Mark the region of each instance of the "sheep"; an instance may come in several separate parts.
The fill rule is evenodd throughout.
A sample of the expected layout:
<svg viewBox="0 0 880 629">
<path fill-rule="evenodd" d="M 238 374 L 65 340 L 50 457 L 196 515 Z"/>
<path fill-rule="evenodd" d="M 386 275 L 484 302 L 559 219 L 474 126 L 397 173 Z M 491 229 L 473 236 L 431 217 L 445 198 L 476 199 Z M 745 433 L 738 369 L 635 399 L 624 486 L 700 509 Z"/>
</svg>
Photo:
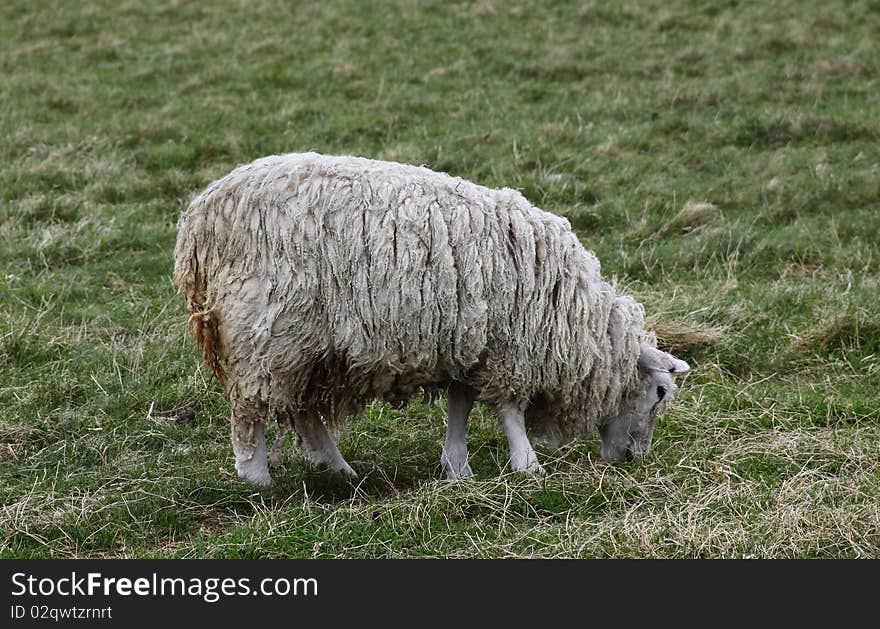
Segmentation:
<svg viewBox="0 0 880 629">
<path fill-rule="evenodd" d="M 206 361 L 229 394 L 235 468 L 242 478 L 258 486 L 271 484 L 265 441 L 265 422 L 271 407 L 279 421 L 293 426 L 306 458 L 314 465 L 355 477 L 324 424 L 340 427 L 374 398 L 402 404 L 420 390 L 434 396 L 447 391 L 447 430 L 439 461 L 449 479 L 471 477 L 465 434 L 469 414 L 476 400 L 496 407 L 508 439 L 511 470 L 542 474 L 530 437 L 559 445 L 598 428 L 602 457 L 609 461 L 648 454 L 655 421 L 667 406 L 675 388 L 672 375 L 688 371 L 688 364 L 654 347 L 644 327 L 643 307 L 602 279 L 597 256 L 582 246 L 567 220 L 532 206 L 517 190 L 488 188 L 422 167 L 356 157 L 298 153 L 265 157 L 237 168 L 198 194 L 179 218 L 173 276 L 190 314 L 190 327 Z"/>
</svg>

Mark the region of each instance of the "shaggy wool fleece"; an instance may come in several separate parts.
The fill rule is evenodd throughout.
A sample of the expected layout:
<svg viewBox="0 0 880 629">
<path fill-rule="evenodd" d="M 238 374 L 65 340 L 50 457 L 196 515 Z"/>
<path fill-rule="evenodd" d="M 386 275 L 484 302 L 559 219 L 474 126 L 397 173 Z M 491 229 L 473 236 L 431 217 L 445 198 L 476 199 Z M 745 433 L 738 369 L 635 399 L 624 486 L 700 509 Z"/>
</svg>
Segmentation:
<svg viewBox="0 0 880 629">
<path fill-rule="evenodd" d="M 513 400 L 526 406 L 527 429 L 533 436 L 558 443 L 576 437 L 616 411 L 637 378 L 639 343 L 645 338 L 642 307 L 601 280 L 597 257 L 581 245 L 566 220 L 534 207 L 515 189 L 491 189 L 421 167 L 353 157 L 335 157 L 306 153 L 266 157 L 235 169 L 195 198 L 180 219 L 175 256 L 175 278 L 192 314 L 193 328 L 210 364 L 235 395 L 299 413 L 316 413 L 337 424 L 375 398 L 401 403 L 421 388 L 432 393 L 457 380 L 475 387 L 480 401 L 497 404 Z"/>
</svg>

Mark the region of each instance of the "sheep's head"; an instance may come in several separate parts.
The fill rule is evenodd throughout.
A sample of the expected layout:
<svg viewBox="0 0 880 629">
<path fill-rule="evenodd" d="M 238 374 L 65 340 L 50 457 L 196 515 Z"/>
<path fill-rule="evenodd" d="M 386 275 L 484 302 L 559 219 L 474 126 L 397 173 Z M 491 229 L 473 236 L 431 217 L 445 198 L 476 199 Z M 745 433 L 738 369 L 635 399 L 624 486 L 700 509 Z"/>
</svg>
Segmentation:
<svg viewBox="0 0 880 629">
<path fill-rule="evenodd" d="M 656 420 L 665 410 L 676 388 L 672 375 L 689 371 L 689 364 L 667 353 L 642 343 L 640 356 L 638 360 L 638 381 L 622 404 L 620 414 L 600 425 L 601 447 L 601 455 L 604 460 L 612 462 L 631 457 L 644 458 L 649 452 Z"/>
</svg>

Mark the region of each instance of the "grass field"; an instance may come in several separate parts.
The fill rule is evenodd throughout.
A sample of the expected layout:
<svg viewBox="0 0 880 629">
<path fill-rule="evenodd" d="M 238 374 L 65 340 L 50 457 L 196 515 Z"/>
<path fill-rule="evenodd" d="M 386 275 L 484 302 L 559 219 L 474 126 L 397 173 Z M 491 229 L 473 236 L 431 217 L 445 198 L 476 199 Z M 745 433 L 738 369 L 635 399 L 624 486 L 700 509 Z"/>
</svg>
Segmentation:
<svg viewBox="0 0 880 629">
<path fill-rule="evenodd" d="M 471 2 L 69 1 L 5 0 L 0 12 L 0 557 L 880 557 L 880 3 L 819 0 L 764 2 Z M 377 404 L 352 424 L 340 447 L 362 478 L 356 486 L 311 471 L 288 440 L 285 460 L 272 469 L 277 485 L 261 493 L 237 481 L 228 434 L 228 403 L 186 334 L 186 311 L 170 280 L 176 219 L 194 193 L 238 164 L 266 154 L 306 150 L 361 155 L 427 165 L 486 185 L 518 187 L 535 205 L 567 217 L 619 286 L 642 301 L 664 346 L 694 367 L 656 431 L 653 453 L 645 462 L 611 466 L 600 462 L 597 440 L 587 438 L 561 450 L 538 449 L 548 476 L 539 480 L 503 473 L 507 446 L 492 412 L 480 407 L 470 428 L 473 482 L 446 482 L 438 468 L 444 409 L 414 402 L 402 412 Z M 193 421 L 175 421 L 185 407 L 197 411 Z"/>
</svg>

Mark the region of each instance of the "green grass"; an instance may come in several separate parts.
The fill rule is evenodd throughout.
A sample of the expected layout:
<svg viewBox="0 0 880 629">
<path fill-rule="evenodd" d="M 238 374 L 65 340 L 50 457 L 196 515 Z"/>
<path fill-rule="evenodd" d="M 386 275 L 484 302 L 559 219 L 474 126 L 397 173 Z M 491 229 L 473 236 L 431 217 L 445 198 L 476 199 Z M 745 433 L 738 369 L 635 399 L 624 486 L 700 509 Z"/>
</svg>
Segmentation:
<svg viewBox="0 0 880 629">
<path fill-rule="evenodd" d="M 879 557 L 880 542 L 880 2 L 732 2 L 319 2 L 7 2 L 0 4 L 0 504 L 0 557 L 754 557 Z M 609 278 L 644 303 L 662 342 L 695 367 L 656 431 L 654 451 L 645 463 L 603 465 L 594 439 L 538 453 L 549 474 L 541 481 L 502 474 L 507 448 L 492 412 L 480 407 L 470 430 L 474 482 L 446 483 L 438 468 L 444 409 L 414 402 L 400 412 L 376 404 L 352 423 L 340 447 L 362 477 L 356 486 L 311 471 L 289 442 L 273 488 L 260 493 L 236 480 L 228 437 L 228 404 L 186 335 L 184 306 L 170 280 L 176 219 L 192 195 L 236 165 L 272 153 L 307 150 L 362 155 L 430 166 L 486 185 L 518 187 L 539 207 L 568 217 Z M 192 422 L 174 421 L 184 407 L 197 411 Z"/>
</svg>

